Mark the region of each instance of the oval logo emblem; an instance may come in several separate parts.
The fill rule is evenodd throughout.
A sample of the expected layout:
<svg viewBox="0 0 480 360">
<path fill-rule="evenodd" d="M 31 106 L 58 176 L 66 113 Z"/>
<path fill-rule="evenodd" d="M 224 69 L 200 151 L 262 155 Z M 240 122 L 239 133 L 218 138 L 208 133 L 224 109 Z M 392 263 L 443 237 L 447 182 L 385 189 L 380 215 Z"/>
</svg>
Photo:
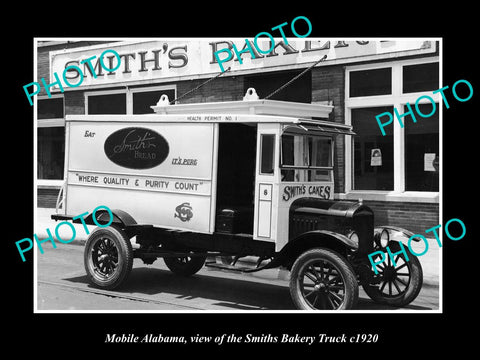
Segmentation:
<svg viewBox="0 0 480 360">
<path fill-rule="evenodd" d="M 158 133 L 148 128 L 133 127 L 129 127 L 114 132 L 107 138 L 104 144 L 104 150 L 106 155 L 111 161 L 120 166 L 133 169 L 148 169 L 159 165 L 167 158 L 169 151 L 169 146 L 166 140 Z"/>
</svg>

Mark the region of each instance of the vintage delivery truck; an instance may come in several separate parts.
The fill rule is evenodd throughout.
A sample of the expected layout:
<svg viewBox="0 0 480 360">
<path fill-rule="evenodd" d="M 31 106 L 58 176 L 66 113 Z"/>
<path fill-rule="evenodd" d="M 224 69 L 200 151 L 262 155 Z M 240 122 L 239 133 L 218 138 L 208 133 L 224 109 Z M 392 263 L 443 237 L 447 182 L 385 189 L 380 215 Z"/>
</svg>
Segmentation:
<svg viewBox="0 0 480 360">
<path fill-rule="evenodd" d="M 333 106 L 258 99 L 254 89 L 249 89 L 242 101 L 170 105 L 165 95 L 152 107 L 156 113 L 145 115 L 71 115 L 66 118 L 65 183 L 57 202 L 57 210 L 52 219 L 80 221 L 74 217 L 101 205 L 111 208 L 113 220 L 110 226 L 98 227 L 89 235 L 84 252 L 85 269 L 91 282 L 100 288 L 113 289 L 126 282 L 135 257 L 150 265 L 160 256 L 175 275 L 188 276 L 197 273 L 208 259 L 217 258 L 225 261 L 208 261 L 205 265 L 246 272 L 279 267 L 290 270 L 290 292 L 296 308 L 307 310 L 339 310 L 355 308 L 360 284 L 374 301 L 402 307 L 416 298 L 422 286 L 422 270 L 418 259 L 406 249 L 402 254 L 398 241 L 406 240 L 413 233 L 391 226 L 374 226 L 374 214 L 370 208 L 357 201 L 334 200 L 334 150 L 337 137 L 355 135 L 350 126 L 327 120 Z M 367 256 L 374 251 L 387 252 L 386 245 L 397 257 L 373 268 Z M 112 218 L 107 212 L 97 211 L 95 221 L 104 225 Z M 258 259 L 257 264 L 238 266 L 242 257 Z M 91 215 L 83 221 L 94 226 Z"/>
</svg>

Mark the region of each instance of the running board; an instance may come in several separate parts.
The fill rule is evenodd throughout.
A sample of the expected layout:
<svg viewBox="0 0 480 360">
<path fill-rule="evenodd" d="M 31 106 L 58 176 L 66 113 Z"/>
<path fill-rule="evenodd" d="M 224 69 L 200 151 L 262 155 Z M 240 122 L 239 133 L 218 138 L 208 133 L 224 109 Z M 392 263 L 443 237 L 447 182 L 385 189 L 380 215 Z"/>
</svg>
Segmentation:
<svg viewBox="0 0 480 360">
<path fill-rule="evenodd" d="M 267 267 L 268 265 L 267 263 L 266 265 L 259 267 L 243 266 L 229 265 L 225 264 L 221 264 L 211 261 L 213 262 L 206 262 L 204 266 L 208 267 L 224 270 L 236 272 L 249 273 L 259 271 Z"/>
</svg>

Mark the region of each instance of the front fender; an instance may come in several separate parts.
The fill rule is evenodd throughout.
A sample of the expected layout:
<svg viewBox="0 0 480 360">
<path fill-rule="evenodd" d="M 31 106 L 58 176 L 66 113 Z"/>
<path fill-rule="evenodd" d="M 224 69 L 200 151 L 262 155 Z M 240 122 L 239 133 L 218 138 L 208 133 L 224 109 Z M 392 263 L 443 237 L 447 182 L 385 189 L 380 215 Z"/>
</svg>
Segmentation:
<svg viewBox="0 0 480 360">
<path fill-rule="evenodd" d="M 410 238 L 415 235 L 415 234 L 410 231 L 400 227 L 388 225 L 383 225 L 374 228 L 374 238 L 376 238 L 380 235 L 383 230 L 387 230 L 389 233 L 390 241 L 393 240 L 399 242 L 406 241 Z M 416 237 L 413 237 L 412 240 L 416 241 L 417 242 L 421 240 Z"/>
<path fill-rule="evenodd" d="M 315 230 L 313 231 L 307 232 L 289 241 L 276 255 L 268 267 L 287 266 L 288 268 L 296 258 L 302 253 L 312 248 L 322 247 L 331 249 L 345 256 L 351 250 L 358 250 L 358 243 L 350 239 L 346 236 L 338 233 L 326 230 Z"/>
</svg>

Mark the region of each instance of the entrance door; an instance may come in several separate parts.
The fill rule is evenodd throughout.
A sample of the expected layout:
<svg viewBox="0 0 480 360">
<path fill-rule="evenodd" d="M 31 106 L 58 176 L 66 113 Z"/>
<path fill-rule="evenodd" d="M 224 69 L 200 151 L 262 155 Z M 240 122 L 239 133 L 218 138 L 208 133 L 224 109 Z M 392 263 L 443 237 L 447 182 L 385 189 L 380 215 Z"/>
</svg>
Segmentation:
<svg viewBox="0 0 480 360">
<path fill-rule="evenodd" d="M 271 241 L 275 241 L 276 235 L 277 208 L 278 186 L 279 173 L 278 164 L 279 144 L 278 146 L 279 124 L 259 124 L 257 138 L 257 158 L 255 190 L 254 238 L 258 240 Z"/>
<path fill-rule="evenodd" d="M 216 204 L 217 216 L 224 216 L 229 213 L 232 218 L 231 220 L 232 224 L 227 228 L 233 233 L 240 233 L 253 234 L 254 212 L 254 197 L 256 142 L 256 127 L 250 125 L 239 123 L 219 123 L 219 130 L 218 155 L 217 179 L 217 191 Z M 222 222 L 216 219 L 216 230 L 226 231 L 221 226 Z"/>
</svg>

